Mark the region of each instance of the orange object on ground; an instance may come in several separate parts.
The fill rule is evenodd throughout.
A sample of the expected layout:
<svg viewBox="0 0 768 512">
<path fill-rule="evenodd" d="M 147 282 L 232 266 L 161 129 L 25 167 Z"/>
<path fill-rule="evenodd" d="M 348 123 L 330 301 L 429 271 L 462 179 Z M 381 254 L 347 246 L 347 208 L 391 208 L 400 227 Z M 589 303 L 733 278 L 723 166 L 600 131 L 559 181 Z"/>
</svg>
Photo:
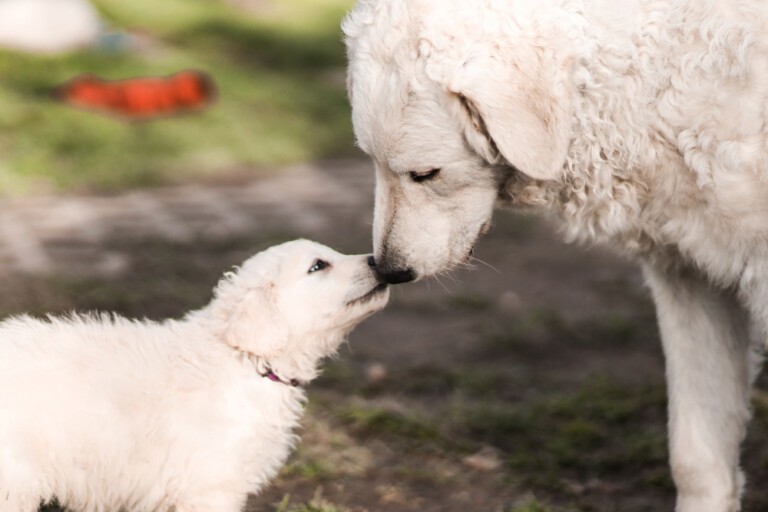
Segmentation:
<svg viewBox="0 0 768 512">
<path fill-rule="evenodd" d="M 75 107 L 97 111 L 131 119 L 146 119 L 183 113 L 201 109 L 207 106 L 216 98 L 216 87 L 208 74 L 196 71 L 185 71 L 168 77 L 150 77 L 111 81 L 102 79 L 93 75 L 82 75 L 67 82 L 54 90 L 53 95 L 58 100 Z"/>
</svg>

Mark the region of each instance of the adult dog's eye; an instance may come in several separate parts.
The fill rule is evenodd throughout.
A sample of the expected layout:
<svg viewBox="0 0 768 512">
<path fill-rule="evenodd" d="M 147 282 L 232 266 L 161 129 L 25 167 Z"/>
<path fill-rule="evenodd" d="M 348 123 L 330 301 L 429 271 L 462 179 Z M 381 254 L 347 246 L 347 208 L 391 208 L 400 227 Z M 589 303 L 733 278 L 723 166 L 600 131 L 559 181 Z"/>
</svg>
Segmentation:
<svg viewBox="0 0 768 512">
<path fill-rule="evenodd" d="M 323 270 L 324 269 L 330 266 L 331 265 L 327 262 L 323 260 L 317 259 L 313 264 L 310 268 L 309 267 L 308 273 L 312 273 Z"/>
<path fill-rule="evenodd" d="M 428 181 L 434 179 L 442 170 L 438 168 L 434 168 L 423 172 L 411 171 L 409 174 L 412 181 L 419 183 L 419 182 Z"/>
</svg>

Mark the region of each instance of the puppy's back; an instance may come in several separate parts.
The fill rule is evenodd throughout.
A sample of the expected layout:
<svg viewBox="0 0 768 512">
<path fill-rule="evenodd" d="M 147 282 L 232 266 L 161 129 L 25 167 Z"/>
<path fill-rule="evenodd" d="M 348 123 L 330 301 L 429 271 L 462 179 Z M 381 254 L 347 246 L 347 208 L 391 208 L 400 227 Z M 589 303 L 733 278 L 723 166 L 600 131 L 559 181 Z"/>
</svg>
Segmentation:
<svg viewBox="0 0 768 512">
<path fill-rule="evenodd" d="M 0 488 L 24 489 L 45 499 L 56 496 L 65 504 L 74 496 L 88 495 L 93 482 L 105 482 L 103 503 L 109 510 L 116 500 L 134 511 L 146 508 L 117 498 L 120 494 L 129 495 L 128 489 L 151 489 L 159 480 L 165 480 L 163 464 L 168 462 L 163 450 L 172 453 L 175 439 L 189 431 L 185 426 L 190 417 L 216 416 L 215 400 L 200 399 L 201 395 L 214 396 L 227 381 L 222 377 L 233 368 L 227 366 L 227 348 L 213 342 L 197 329 L 188 329 L 183 322 L 136 322 L 109 316 L 74 316 L 44 320 L 20 317 L 0 322 Z M 121 475 L 109 473 L 120 469 Z M 138 471 L 125 471 L 126 466 Z"/>
</svg>

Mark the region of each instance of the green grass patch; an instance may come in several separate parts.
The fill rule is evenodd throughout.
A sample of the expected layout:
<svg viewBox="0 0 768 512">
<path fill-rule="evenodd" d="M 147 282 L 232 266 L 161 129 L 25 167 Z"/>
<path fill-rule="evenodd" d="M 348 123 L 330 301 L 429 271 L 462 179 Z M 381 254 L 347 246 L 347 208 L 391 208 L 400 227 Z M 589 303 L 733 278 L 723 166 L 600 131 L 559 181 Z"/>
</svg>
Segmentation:
<svg viewBox="0 0 768 512">
<path fill-rule="evenodd" d="M 508 512 L 555 512 L 555 509 L 551 508 L 535 499 L 531 499 L 521 504 L 516 505 L 509 509 Z"/>
<path fill-rule="evenodd" d="M 298 476 L 307 479 L 321 481 L 331 480 L 335 475 L 334 471 L 321 461 L 312 459 L 314 460 L 298 460 L 293 462 L 289 462 L 281 471 L 281 475 L 285 477 Z"/>
<path fill-rule="evenodd" d="M 439 431 L 425 420 L 399 412 L 392 411 L 381 408 L 360 406 L 346 408 L 339 413 L 340 418 L 351 427 L 352 431 L 359 435 L 367 437 L 376 437 L 380 436 L 395 439 L 405 440 L 422 445 L 440 442 L 442 437 Z"/>
<path fill-rule="evenodd" d="M 503 450 L 510 470 L 527 484 L 551 491 L 560 487 L 560 478 L 568 476 L 577 480 L 596 478 L 629 478 L 643 484 L 666 488 L 671 486 L 666 466 L 667 455 L 664 422 L 666 401 L 663 387 L 626 386 L 605 378 L 593 378 L 572 393 L 565 393 L 529 401 L 516 407 L 503 403 L 485 401 L 467 404 L 453 413 L 456 427 L 474 441 L 493 445 Z"/>
<path fill-rule="evenodd" d="M 278 506 L 275 512 L 343 512 L 346 510 L 319 498 L 314 499 L 309 502 L 301 504 L 291 504 L 290 495 L 286 495 Z"/>
<path fill-rule="evenodd" d="M 501 355 L 512 351 L 520 353 L 540 354 L 552 348 L 552 343 L 565 342 L 574 347 L 595 347 L 618 348 L 627 346 L 646 335 L 650 336 L 649 331 L 656 328 L 653 321 L 644 322 L 619 314 L 610 315 L 600 318 L 576 321 L 566 319 L 560 312 L 547 308 L 541 308 L 524 315 L 518 316 L 504 322 L 502 330 L 488 337 L 487 348 Z"/>
<path fill-rule="evenodd" d="M 224 0 L 99 0 L 94 2 L 112 28 L 142 35 L 141 49 L 114 52 L 94 49 L 57 57 L 43 57 L 0 51 L 0 120 L 0 185 L 6 191 L 17 193 L 41 190 L 115 190 L 194 179 L 226 171 L 265 167 L 351 152 L 353 140 L 343 79 L 345 56 L 339 25 L 352 0 L 284 0 L 262 3 L 270 7 L 251 14 L 234 8 Z M 80 73 L 92 73 L 108 79 L 171 74 L 189 67 L 210 72 L 219 88 L 219 101 L 204 113 L 154 121 L 130 123 L 92 113 L 79 111 L 54 103 L 48 95 L 55 86 Z"/>
</svg>

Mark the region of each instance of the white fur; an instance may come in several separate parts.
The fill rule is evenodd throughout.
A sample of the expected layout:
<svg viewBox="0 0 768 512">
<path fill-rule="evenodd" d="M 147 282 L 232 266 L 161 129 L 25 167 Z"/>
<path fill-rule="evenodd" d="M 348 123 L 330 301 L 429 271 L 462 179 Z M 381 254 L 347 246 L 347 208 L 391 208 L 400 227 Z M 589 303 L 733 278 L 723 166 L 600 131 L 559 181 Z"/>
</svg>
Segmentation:
<svg viewBox="0 0 768 512">
<path fill-rule="evenodd" d="M 296 440 L 293 431 L 300 421 L 305 392 L 286 383 L 292 378 L 305 383 L 316 376 L 319 359 L 332 354 L 353 326 L 385 305 L 389 293 L 383 290 L 365 300 L 354 302 L 379 285 L 365 256 L 346 256 L 309 241 L 294 241 L 261 252 L 219 283 L 213 302 L 181 319 L 161 322 L 133 321 L 110 315 L 51 318 L 45 321 L 20 316 L 0 324 L 0 512 L 35 512 L 40 502 L 56 498 L 68 509 L 80 511 L 118 511 L 234 512 L 242 509 L 248 492 L 257 492 L 279 471 Z M 307 273 L 317 258 L 332 264 L 323 271 Z M 261 375 L 270 369 L 283 380 L 281 384 Z"/>
<path fill-rule="evenodd" d="M 374 241 L 377 262 L 384 272 L 409 269 L 420 278 L 445 271 L 464 261 L 491 219 L 493 203 L 540 210 L 557 219 L 567 239 L 608 244 L 642 263 L 656 299 L 667 361 L 670 396 L 671 462 L 679 493 L 678 512 L 731 512 L 739 509 L 740 477 L 737 451 L 749 414 L 750 350 L 748 322 L 765 342 L 768 323 L 768 3 L 748 0 L 360 0 L 344 24 L 349 56 L 349 89 L 358 144 L 376 161 L 377 183 Z M 439 168 L 441 172 L 428 181 L 415 181 L 410 173 Z"/>
<path fill-rule="evenodd" d="M 37 53 L 56 53 L 68 51 L 91 44 L 96 40 L 101 30 L 101 24 L 97 13 L 87 0 L 0 0 L 0 46 Z"/>
</svg>

